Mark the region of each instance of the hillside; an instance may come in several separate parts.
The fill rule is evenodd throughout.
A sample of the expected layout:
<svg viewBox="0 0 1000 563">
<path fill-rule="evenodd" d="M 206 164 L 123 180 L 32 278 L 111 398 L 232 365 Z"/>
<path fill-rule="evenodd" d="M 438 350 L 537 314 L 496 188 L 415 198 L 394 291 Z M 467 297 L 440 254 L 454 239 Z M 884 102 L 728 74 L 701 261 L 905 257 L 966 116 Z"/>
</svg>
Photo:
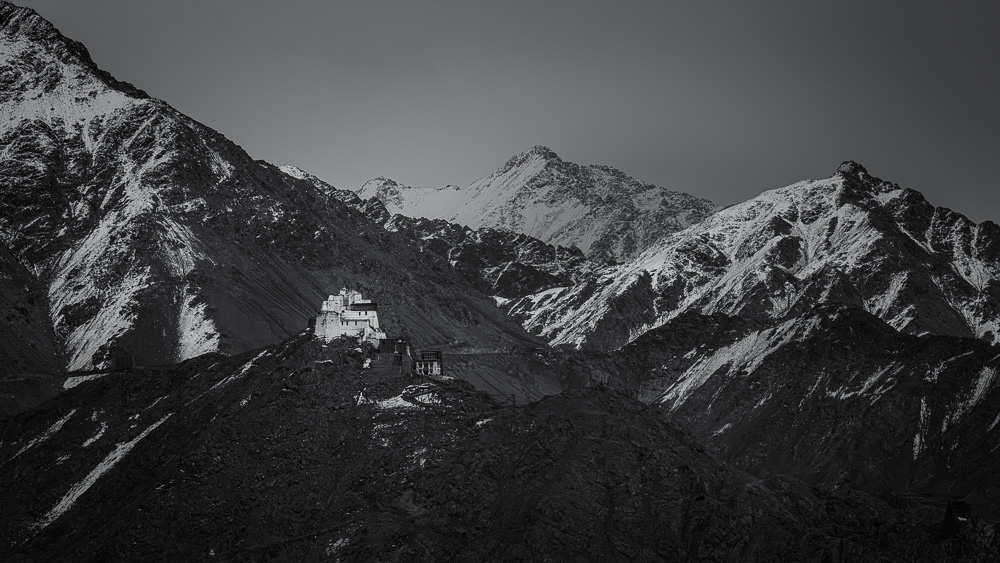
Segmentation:
<svg viewBox="0 0 1000 563">
<path fill-rule="evenodd" d="M 19 416 L 0 430 L 0 490 L 9 508 L 0 517 L 0 554 L 36 560 L 128 561 L 217 559 L 222 560 L 606 560 L 616 557 L 648 561 L 744 560 L 985 561 L 997 555 L 971 526 L 959 526 L 953 540 L 941 535 L 942 510 L 903 502 L 894 506 L 857 492 L 834 493 L 785 478 L 759 480 L 715 460 L 691 439 L 634 400 L 604 388 L 569 393 L 523 407 L 504 407 L 456 380 L 367 383 L 359 373 L 361 358 L 348 346 L 323 346 L 302 334 L 279 345 L 228 358 L 205 356 L 171 368 L 146 369 L 141 378 L 115 373 L 81 382 L 42 409 Z"/>
<path fill-rule="evenodd" d="M 964 498 L 977 505 L 977 512 L 994 514 L 1000 486 L 995 476 L 1000 465 L 999 388 L 995 375 L 1000 365 L 999 349 L 974 338 L 904 335 L 858 307 L 829 305 L 778 322 L 762 323 L 721 314 L 684 313 L 613 353 L 595 356 L 593 366 L 629 382 L 629 387 L 644 402 L 656 405 L 667 419 L 684 428 L 721 457 L 758 476 L 789 475 L 814 485 L 854 488 L 882 495 L 889 492 L 938 498 Z"/>
</svg>

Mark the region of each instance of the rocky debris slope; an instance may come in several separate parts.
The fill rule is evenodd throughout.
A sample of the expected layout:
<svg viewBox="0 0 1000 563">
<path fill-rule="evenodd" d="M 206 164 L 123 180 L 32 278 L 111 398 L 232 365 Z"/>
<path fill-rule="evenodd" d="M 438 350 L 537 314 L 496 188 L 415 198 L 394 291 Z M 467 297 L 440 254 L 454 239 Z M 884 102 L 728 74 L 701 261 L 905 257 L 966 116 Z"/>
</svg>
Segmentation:
<svg viewBox="0 0 1000 563">
<path fill-rule="evenodd" d="M 642 400 L 658 406 L 667 418 L 685 429 L 720 456 L 757 475 L 789 475 L 812 484 L 834 487 L 850 487 L 878 494 L 891 492 L 940 499 L 963 498 L 975 504 L 977 512 L 995 515 L 1000 497 L 1000 405 L 1000 349 L 973 338 L 904 335 L 858 307 L 826 306 L 797 317 L 767 324 L 721 314 L 685 313 L 593 364 L 629 380 Z"/>
<path fill-rule="evenodd" d="M 66 38 L 33 11 L 2 2 L 0 12 L 0 238 L 45 292 L 50 324 L 69 370 L 105 365 L 115 348 L 126 350 L 148 364 L 174 362 L 212 351 L 235 352 L 277 341 L 303 328 L 325 295 L 345 285 L 361 288 L 384 307 L 387 327 L 421 342 L 494 340 L 502 333 L 529 344 L 536 342 L 435 256 L 421 255 L 407 238 L 380 229 L 359 213 L 317 191 L 313 183 L 290 176 L 265 162 L 255 161 L 227 138 L 98 69 L 83 46 Z"/>
<path fill-rule="evenodd" d="M 715 211 L 716 206 L 707 200 L 639 181 L 612 167 L 597 165 L 583 166 L 562 160 L 548 147 L 536 146 L 511 158 L 497 170 L 465 187 L 418 188 L 401 185 L 392 180 L 380 178 L 367 182 L 357 193 L 364 199 L 374 197 L 382 201 L 391 213 L 433 219 L 443 219 L 473 228 L 492 227 L 526 234 L 550 244 L 577 247 L 592 259 L 617 261 L 628 259 L 643 251 L 665 234 L 683 229 L 700 221 Z"/>
<path fill-rule="evenodd" d="M 987 342 L 1000 342 L 1000 227 L 988 221 L 979 225 L 948 209 L 932 207 L 918 192 L 872 177 L 862 166 L 848 161 L 830 179 L 805 181 L 772 191 L 725 209 L 686 230 L 668 235 L 635 259 L 587 278 L 583 283 L 544 292 L 510 303 L 508 308 L 528 329 L 553 343 L 607 350 L 616 348 L 686 311 L 727 314 L 764 322 L 782 319 L 821 304 L 836 303 L 859 306 L 906 334 L 932 334 L 980 338 Z"/>
<path fill-rule="evenodd" d="M 372 560 L 376 561 L 589 560 L 693 561 L 697 560 L 986 561 L 996 557 L 989 526 L 960 525 L 951 538 L 942 537 L 941 510 L 894 501 L 897 507 L 858 492 L 833 493 L 786 478 L 759 480 L 719 462 L 649 408 L 616 392 L 601 388 L 569 393 L 522 407 L 504 407 L 458 381 L 402 381 L 365 384 L 359 373 L 360 356 L 345 342 L 323 346 L 304 335 L 275 346 L 228 358 L 209 354 L 169 368 L 143 370 L 140 375 L 110 374 L 81 382 L 40 409 L 20 415 L 0 430 L 0 489 L 6 508 L 0 516 L 0 555 L 37 561 L 254 560 Z"/>
</svg>

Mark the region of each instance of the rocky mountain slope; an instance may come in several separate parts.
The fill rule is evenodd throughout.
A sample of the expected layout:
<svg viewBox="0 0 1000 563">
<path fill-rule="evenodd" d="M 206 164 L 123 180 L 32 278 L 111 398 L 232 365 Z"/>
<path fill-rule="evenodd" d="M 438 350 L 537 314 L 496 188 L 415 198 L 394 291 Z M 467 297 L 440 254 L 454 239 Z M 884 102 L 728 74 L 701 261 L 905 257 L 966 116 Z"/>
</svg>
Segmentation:
<svg viewBox="0 0 1000 563">
<path fill-rule="evenodd" d="M 208 355 L 168 368 L 146 368 L 140 377 L 114 373 L 83 381 L 39 410 L 20 415 L 0 429 L 0 494 L 7 501 L 0 517 L 0 557 L 34 561 L 257 560 L 424 561 L 543 560 L 738 561 L 988 561 L 997 556 L 990 527 L 959 523 L 943 536 L 942 510 L 896 498 L 891 504 L 857 492 L 834 493 L 787 478 L 757 479 L 713 459 L 701 447 L 642 404 L 605 388 L 574 392 L 522 407 L 503 407 L 457 380 L 366 383 L 351 344 L 322 346 L 303 334 L 279 345 L 228 358 Z"/>
<path fill-rule="evenodd" d="M 34 276 L 12 255 L 4 244 L 0 241 L 0 319 L 0 343 L 0 378 L 17 373 L 58 373 L 62 368 L 54 335 L 48 320 L 48 294 Z"/>
<path fill-rule="evenodd" d="M 827 302 L 859 306 L 906 334 L 932 334 L 979 338 L 987 342 L 1000 342 L 1000 227 L 990 221 L 978 225 L 951 210 L 933 207 L 918 192 L 875 178 L 857 163 L 847 162 L 830 179 L 806 181 L 772 191 L 723 210 L 684 231 L 665 236 L 656 245 L 629 262 L 600 272 L 580 284 L 538 293 L 510 304 L 510 310 L 532 331 L 554 343 L 599 349 L 614 349 L 686 311 L 729 314 L 763 322 L 777 320 Z"/>
<path fill-rule="evenodd" d="M 667 418 L 684 428 L 720 456 L 757 475 L 789 475 L 815 485 L 856 488 L 877 494 L 891 492 L 940 498 L 964 498 L 976 505 L 977 513 L 995 515 L 1000 484 L 996 477 L 1000 462 L 1000 385 L 995 375 L 1000 367 L 1000 349 L 975 338 L 904 335 L 859 307 L 830 305 L 779 321 L 763 323 L 722 314 L 685 313 L 609 355 L 596 358 L 593 364 L 629 380 L 640 399 L 658 406 Z"/>
<path fill-rule="evenodd" d="M 421 252 L 431 252 L 447 259 L 451 266 L 486 294 L 506 299 L 521 297 L 544 290 L 574 283 L 593 267 L 578 248 L 547 244 L 530 236 L 508 230 L 485 227 L 476 230 L 457 224 L 438 219 L 412 218 L 397 214 L 387 217 L 382 205 L 370 200 L 363 207 L 367 215 L 389 231 L 401 233 L 418 242 Z"/>
<path fill-rule="evenodd" d="M 419 344 L 494 341 L 500 333 L 532 345 L 534 341 L 434 255 L 420 255 L 407 238 L 382 230 L 360 214 L 316 191 L 315 185 L 253 159 L 225 137 L 98 69 L 81 44 L 68 40 L 35 12 L 0 2 L 0 239 L 43 289 L 56 342 L 69 370 L 104 364 L 115 348 L 125 349 L 147 363 L 175 362 L 212 351 L 234 352 L 274 342 L 302 328 L 324 296 L 342 286 L 360 287 L 384 307 L 387 327 L 395 333 L 407 333 Z"/>
<path fill-rule="evenodd" d="M 284 165 L 279 168 L 288 175 L 308 181 L 331 201 L 343 202 L 386 230 L 406 236 L 423 253 L 431 253 L 447 260 L 451 267 L 482 292 L 502 301 L 574 283 L 598 266 L 595 262 L 587 260 L 578 248 L 547 244 L 527 235 L 508 230 L 486 227 L 476 229 L 439 219 L 406 216 L 390 212 L 387 206 L 377 197 L 363 199 L 353 192 L 341 190 L 294 166 Z"/>
<path fill-rule="evenodd" d="M 563 160 L 547 147 L 536 146 L 528 151 L 516 155 L 491 174 L 465 187 L 423 188 L 404 186 L 385 178 L 377 178 L 366 183 L 357 193 L 364 199 L 375 197 L 383 202 L 392 214 L 445 220 L 474 228 L 491 227 L 526 234 L 550 244 L 577 247 L 592 259 L 618 261 L 633 257 L 664 235 L 697 223 L 715 210 L 715 205 L 706 200 L 639 181 L 610 166 L 583 166 Z"/>
</svg>

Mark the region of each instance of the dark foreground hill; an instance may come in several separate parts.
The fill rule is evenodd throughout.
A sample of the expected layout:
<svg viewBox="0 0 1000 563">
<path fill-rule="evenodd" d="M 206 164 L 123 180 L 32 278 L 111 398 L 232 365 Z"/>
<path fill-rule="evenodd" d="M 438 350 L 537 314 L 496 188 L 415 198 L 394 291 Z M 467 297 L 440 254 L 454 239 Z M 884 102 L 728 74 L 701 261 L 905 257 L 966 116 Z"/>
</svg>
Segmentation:
<svg viewBox="0 0 1000 563">
<path fill-rule="evenodd" d="M 831 493 L 788 478 L 757 479 L 721 463 L 643 404 L 603 387 L 570 392 L 523 407 L 504 406 L 457 380 L 365 383 L 359 353 L 343 342 L 324 346 L 302 334 L 279 345 L 231 357 L 204 355 L 171 368 L 99 376 L 82 382 L 40 408 L 13 418 L 0 431 L 0 557 L 21 561 L 286 560 L 349 561 L 627 560 L 659 561 L 989 561 L 992 527 L 961 524 L 945 539 L 939 510 L 895 500 L 891 504 L 858 492 Z"/>
<path fill-rule="evenodd" d="M 657 405 L 668 419 L 693 434 L 702 443 L 728 461 L 757 475 L 790 475 L 814 485 L 857 488 L 875 494 L 893 493 L 928 495 L 941 499 L 962 498 L 976 505 L 978 511 L 996 516 L 1000 489 L 999 387 L 995 381 L 1000 362 L 997 347 L 973 338 L 903 335 L 876 317 L 856 307 L 828 306 L 774 323 L 763 323 L 721 314 L 705 315 L 687 312 L 608 356 L 591 355 L 591 370 L 618 374 L 620 380 L 633 377 L 631 390 L 643 401 Z"/>
</svg>

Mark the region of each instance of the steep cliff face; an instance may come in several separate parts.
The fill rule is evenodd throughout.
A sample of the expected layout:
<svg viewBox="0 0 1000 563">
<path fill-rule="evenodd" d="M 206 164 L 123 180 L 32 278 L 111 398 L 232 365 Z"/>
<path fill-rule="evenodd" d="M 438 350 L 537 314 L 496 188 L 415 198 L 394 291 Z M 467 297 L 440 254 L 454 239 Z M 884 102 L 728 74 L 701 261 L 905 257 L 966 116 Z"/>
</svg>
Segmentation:
<svg viewBox="0 0 1000 563">
<path fill-rule="evenodd" d="M 528 151 L 516 155 L 491 174 L 465 187 L 418 188 L 401 185 L 391 179 L 379 178 L 368 182 L 358 192 L 362 198 L 376 197 L 386 205 L 390 212 L 407 216 L 446 220 L 476 229 L 490 227 L 526 234 L 550 244 L 577 247 L 590 258 L 607 261 L 621 261 L 635 256 L 664 235 L 697 223 L 715 210 L 715 205 L 706 200 L 639 181 L 610 166 L 583 166 L 560 159 L 554 151 L 542 146 L 536 146 Z"/>
<path fill-rule="evenodd" d="M 845 163 L 831 179 L 799 182 L 727 208 L 685 230 L 665 236 L 655 246 L 629 262 L 598 273 L 582 283 L 512 302 L 509 309 L 531 330 L 554 343 L 605 349 L 615 348 L 686 311 L 728 314 L 770 322 L 826 302 L 859 306 L 906 334 L 935 334 L 978 338 L 997 343 L 1000 324 L 1000 227 L 990 221 L 978 225 L 950 210 L 933 207 L 917 192 L 874 178 L 857 163 Z M 615 300 L 631 294 L 647 295 L 641 307 L 622 308 L 614 306 Z"/>
<path fill-rule="evenodd" d="M 34 12 L 0 3 L 0 179 L 0 237 L 46 290 L 51 323 L 70 370 L 105 363 L 113 347 L 126 348 L 147 363 L 174 362 L 212 351 L 235 352 L 278 340 L 302 328 L 324 295 L 343 285 L 359 286 L 385 306 L 392 331 L 408 332 L 417 342 L 495 339 L 500 332 L 532 341 L 436 257 L 421 257 L 404 237 L 385 232 L 357 212 L 317 191 L 314 184 L 252 158 L 225 137 L 96 68 L 83 46 L 67 39 Z"/>
<path fill-rule="evenodd" d="M 862 493 L 813 489 L 789 477 L 760 480 L 716 460 L 690 438 L 637 401 L 603 388 L 573 392 L 525 406 L 503 406 L 454 379 L 366 383 L 352 345 L 341 342 L 326 346 L 303 336 L 232 358 L 205 356 L 177 366 L 144 370 L 142 378 L 117 373 L 82 381 L 44 407 L 0 427 L 0 493 L 9 503 L 0 516 L 0 557 L 118 561 L 230 559 L 321 560 L 608 560 L 617 557 L 650 561 L 747 560 L 988 561 L 997 555 L 987 528 L 960 525 L 952 538 L 941 537 L 942 510 L 895 501 L 896 507 Z"/>
</svg>

